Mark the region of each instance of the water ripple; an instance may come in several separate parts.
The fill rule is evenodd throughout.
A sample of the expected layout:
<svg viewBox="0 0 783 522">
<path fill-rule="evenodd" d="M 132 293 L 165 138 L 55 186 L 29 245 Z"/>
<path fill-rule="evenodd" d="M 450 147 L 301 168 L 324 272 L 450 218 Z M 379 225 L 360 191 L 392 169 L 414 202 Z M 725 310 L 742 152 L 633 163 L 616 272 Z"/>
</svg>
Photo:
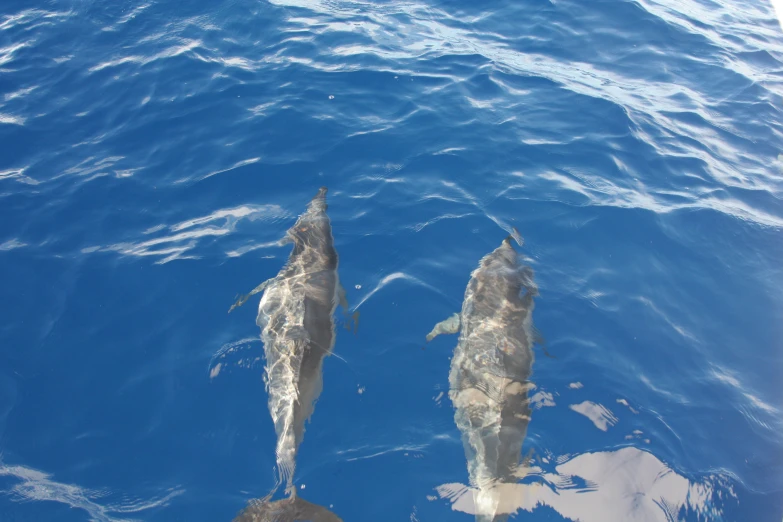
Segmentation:
<svg viewBox="0 0 783 522">
<path fill-rule="evenodd" d="M 62 503 L 74 508 L 86 511 L 93 520 L 101 522 L 132 522 L 133 519 L 117 518 L 112 514 L 119 513 L 132 514 L 166 506 L 174 498 L 184 493 L 183 489 L 173 488 L 163 496 L 147 500 L 135 499 L 126 499 L 116 503 L 107 505 L 97 502 L 111 493 L 100 491 L 92 491 L 73 485 L 52 480 L 51 475 L 24 466 L 14 465 L 7 465 L 0 461 L 0 476 L 12 477 L 18 481 L 8 492 L 17 501 L 21 502 L 30 501 L 52 501 Z"/>
<path fill-rule="evenodd" d="M 235 208 L 218 210 L 209 215 L 186 220 L 170 226 L 157 226 L 147 230 L 147 236 L 165 230 L 173 233 L 138 242 L 127 242 L 110 245 L 104 247 L 96 246 L 83 249 L 82 253 L 103 252 L 115 252 L 125 256 L 152 256 L 163 257 L 155 263 L 162 264 L 179 259 L 193 259 L 199 257 L 194 255 L 186 255 L 186 253 L 196 248 L 202 239 L 227 235 L 234 231 L 239 221 L 273 220 L 288 216 L 281 207 L 274 205 L 247 205 Z M 230 251 L 226 254 L 235 257 L 261 246 Z M 218 226 L 212 226 L 213 222 L 223 222 Z M 264 244 L 273 247 L 277 242 Z"/>
</svg>

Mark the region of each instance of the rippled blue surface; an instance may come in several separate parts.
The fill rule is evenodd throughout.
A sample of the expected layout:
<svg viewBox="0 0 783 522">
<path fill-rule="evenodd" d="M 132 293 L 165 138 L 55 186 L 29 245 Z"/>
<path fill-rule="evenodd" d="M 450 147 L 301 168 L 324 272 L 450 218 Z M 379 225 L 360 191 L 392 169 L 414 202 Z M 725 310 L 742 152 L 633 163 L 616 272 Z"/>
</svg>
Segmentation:
<svg viewBox="0 0 783 522">
<path fill-rule="evenodd" d="M 543 482 L 516 520 L 695 520 L 780 521 L 783 514 L 783 268 L 783 113 L 783 32 L 767 2 L 691 0 L 382 2 L 298 0 L 210 2 L 4 1 L 0 9 L 0 274 L 0 521 L 228 521 L 252 498 L 266 494 L 274 483 L 274 430 L 266 406 L 255 303 L 227 316 L 233 297 L 277 273 L 291 249 L 275 245 L 320 185 L 327 185 L 342 280 L 361 315 L 356 335 L 340 328 L 334 353 L 324 364 L 324 389 L 301 448 L 296 479 L 302 497 L 333 508 L 344 520 L 470 521 L 465 458 L 448 396 L 448 365 L 456 339 L 440 338 L 422 350 L 424 334 L 459 307 L 471 269 L 516 226 L 540 287 L 534 318 L 556 360 L 536 351 L 534 410 L 525 443 Z"/>
</svg>

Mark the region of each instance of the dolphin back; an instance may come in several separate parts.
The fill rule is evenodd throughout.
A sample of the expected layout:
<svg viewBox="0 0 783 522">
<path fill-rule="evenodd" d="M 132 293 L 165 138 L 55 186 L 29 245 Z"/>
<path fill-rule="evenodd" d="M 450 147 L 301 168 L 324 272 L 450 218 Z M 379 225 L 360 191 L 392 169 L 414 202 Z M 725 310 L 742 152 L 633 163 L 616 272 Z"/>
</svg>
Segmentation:
<svg viewBox="0 0 783 522">
<path fill-rule="evenodd" d="M 342 519 L 324 507 L 307 501 L 296 495 L 288 498 L 272 502 L 257 500 L 252 501 L 232 522 L 342 522 Z"/>
</svg>

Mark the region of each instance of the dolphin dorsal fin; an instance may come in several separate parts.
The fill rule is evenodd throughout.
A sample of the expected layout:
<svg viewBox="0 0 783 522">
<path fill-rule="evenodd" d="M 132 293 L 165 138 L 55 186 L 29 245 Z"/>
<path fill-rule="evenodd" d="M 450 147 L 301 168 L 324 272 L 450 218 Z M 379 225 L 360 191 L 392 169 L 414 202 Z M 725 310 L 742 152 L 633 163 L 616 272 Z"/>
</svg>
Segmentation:
<svg viewBox="0 0 783 522">
<path fill-rule="evenodd" d="M 520 247 L 524 245 L 524 240 L 519 232 L 516 227 L 512 227 L 512 228 L 508 236 L 504 240 L 504 242 L 510 245 L 512 238 Z"/>
</svg>

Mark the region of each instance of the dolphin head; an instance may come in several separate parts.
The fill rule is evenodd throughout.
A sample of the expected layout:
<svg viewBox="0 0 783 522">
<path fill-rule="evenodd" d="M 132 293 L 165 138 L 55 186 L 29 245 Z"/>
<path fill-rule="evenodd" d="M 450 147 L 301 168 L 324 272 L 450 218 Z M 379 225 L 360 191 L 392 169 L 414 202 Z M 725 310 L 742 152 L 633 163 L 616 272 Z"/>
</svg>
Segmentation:
<svg viewBox="0 0 783 522">
<path fill-rule="evenodd" d="M 296 245 L 310 245 L 323 244 L 325 238 L 331 234 L 330 222 L 326 212 L 327 208 L 326 195 L 328 191 L 326 187 L 321 187 L 318 192 L 309 203 L 307 209 L 298 219 L 295 225 L 288 232 L 288 236 Z"/>
<path fill-rule="evenodd" d="M 501 245 L 492 252 L 483 258 L 479 265 L 487 272 L 490 273 L 500 270 L 500 271 L 507 270 L 516 271 L 518 264 L 518 254 L 512 244 L 512 235 L 502 241 Z"/>
<path fill-rule="evenodd" d="M 319 190 L 318 192 L 313 198 L 308 205 L 308 214 L 312 211 L 319 212 L 324 212 L 327 210 L 326 195 L 328 191 L 327 187 L 323 186 Z"/>
</svg>

